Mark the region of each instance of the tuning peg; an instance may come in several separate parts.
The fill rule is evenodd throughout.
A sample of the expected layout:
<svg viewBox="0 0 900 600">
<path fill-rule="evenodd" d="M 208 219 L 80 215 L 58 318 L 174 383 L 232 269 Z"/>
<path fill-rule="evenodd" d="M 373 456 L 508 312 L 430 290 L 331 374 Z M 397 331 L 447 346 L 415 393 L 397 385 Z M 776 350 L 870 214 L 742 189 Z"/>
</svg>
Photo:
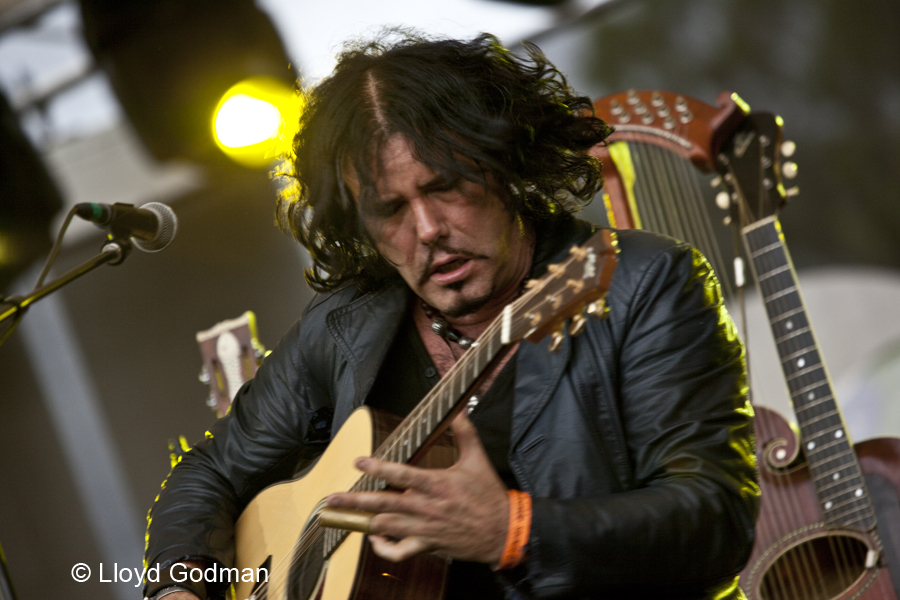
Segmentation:
<svg viewBox="0 0 900 600">
<path fill-rule="evenodd" d="M 798 168 L 797 164 L 792 161 L 788 161 L 782 164 L 782 172 L 786 178 L 791 179 L 795 178 L 797 176 Z"/>
<path fill-rule="evenodd" d="M 587 307 L 586 312 L 594 317 L 598 319 L 605 319 L 608 313 L 608 309 L 605 302 L 605 298 L 591 303 Z"/>
<path fill-rule="evenodd" d="M 781 145 L 780 149 L 782 156 L 789 157 L 793 156 L 796 150 L 796 145 L 793 141 L 785 140 Z"/>
<path fill-rule="evenodd" d="M 572 317 L 572 319 L 569 330 L 572 337 L 576 337 L 580 335 L 583 331 L 585 327 L 587 320 L 580 312 Z"/>
<path fill-rule="evenodd" d="M 796 196 L 799 194 L 799 187 L 795 186 L 785 190 L 785 193 L 788 198 Z"/>
<path fill-rule="evenodd" d="M 708 183 L 710 183 L 710 187 L 714 188 L 718 187 L 722 184 L 722 180 L 721 176 L 717 175 Z"/>
<path fill-rule="evenodd" d="M 201 369 L 198 375 L 198 380 L 199 378 L 200 383 L 207 385 L 211 382 L 209 371 L 206 364 L 204 364 Z"/>
<path fill-rule="evenodd" d="M 731 204 L 730 195 L 724 190 L 717 193 L 715 200 L 716 204 L 720 209 L 724 210 L 728 210 Z"/>
<path fill-rule="evenodd" d="M 563 341 L 565 337 L 564 333 L 565 331 L 565 325 L 563 322 L 557 330 L 552 333 L 551 340 L 549 346 L 549 351 L 553 353 L 557 352 L 560 348 Z"/>
<path fill-rule="evenodd" d="M 527 289 L 531 289 L 535 287 L 538 284 L 539 280 L 537 279 L 530 279 L 525 282 L 525 288 Z"/>
</svg>

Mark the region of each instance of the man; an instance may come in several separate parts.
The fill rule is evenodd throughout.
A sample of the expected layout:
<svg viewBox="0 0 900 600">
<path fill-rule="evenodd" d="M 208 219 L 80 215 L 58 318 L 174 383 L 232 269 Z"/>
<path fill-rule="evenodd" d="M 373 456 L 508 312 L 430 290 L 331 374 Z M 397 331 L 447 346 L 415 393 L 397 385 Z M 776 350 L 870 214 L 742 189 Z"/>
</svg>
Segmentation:
<svg viewBox="0 0 900 600">
<path fill-rule="evenodd" d="M 230 565 L 233 558 L 233 523 L 247 503 L 265 486 L 290 476 L 299 461 L 312 457 L 360 403 L 406 415 L 524 286 L 590 236 L 594 228 L 569 214 L 600 189 L 599 164 L 585 152 L 605 139 L 610 128 L 591 115 L 589 99 L 577 96 L 534 46 L 520 59 L 485 35 L 469 42 L 405 37 L 392 43 L 379 41 L 344 52 L 333 75 L 310 92 L 288 176 L 294 183 L 279 200 L 279 221 L 309 249 L 315 265 L 306 278 L 320 292 L 252 381 L 240 391 L 231 411 L 173 471 L 152 511 L 146 560 L 152 565 Z M 355 466 L 399 491 L 332 494 L 330 506 L 373 512 L 370 540 L 377 554 L 396 562 L 428 551 L 453 559 L 447 593 L 450 598 L 545 597 L 586 598 L 739 598 L 735 579 L 751 550 L 758 495 L 742 349 L 707 261 L 687 245 L 639 231 L 621 231 L 619 263 L 608 297 L 609 318 L 590 322 L 581 337 L 567 338 L 558 354 L 524 341 L 489 376 L 470 412 L 452 423 L 461 456 L 453 468 L 428 470 L 361 457 Z M 180 589 L 164 576 L 146 591 L 175 600 L 222 592 L 190 583 Z"/>
</svg>

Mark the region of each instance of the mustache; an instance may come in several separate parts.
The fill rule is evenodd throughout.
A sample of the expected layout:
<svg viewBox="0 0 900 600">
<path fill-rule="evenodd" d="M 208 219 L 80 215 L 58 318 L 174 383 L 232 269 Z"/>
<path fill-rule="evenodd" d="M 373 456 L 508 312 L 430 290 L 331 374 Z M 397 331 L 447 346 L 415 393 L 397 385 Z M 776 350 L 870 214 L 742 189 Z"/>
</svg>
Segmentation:
<svg viewBox="0 0 900 600">
<path fill-rule="evenodd" d="M 427 282 L 434 268 L 434 257 L 437 251 L 441 251 L 447 254 L 455 256 L 464 259 L 484 259 L 488 257 L 461 249 L 452 247 L 442 242 L 437 242 L 429 247 L 429 253 L 421 273 L 419 282 L 421 286 Z"/>
</svg>

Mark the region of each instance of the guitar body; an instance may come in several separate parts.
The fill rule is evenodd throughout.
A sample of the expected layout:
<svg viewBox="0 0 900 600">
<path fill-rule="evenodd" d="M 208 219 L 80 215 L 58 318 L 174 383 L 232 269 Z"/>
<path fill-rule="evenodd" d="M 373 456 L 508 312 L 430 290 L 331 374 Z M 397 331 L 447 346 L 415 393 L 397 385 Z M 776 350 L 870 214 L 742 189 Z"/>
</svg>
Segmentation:
<svg viewBox="0 0 900 600">
<path fill-rule="evenodd" d="M 313 547 L 306 562 L 298 562 L 295 547 L 310 520 L 329 493 L 347 490 L 360 474 L 352 463 L 358 456 L 371 456 L 399 420 L 364 407 L 354 412 L 339 431 L 313 468 L 300 479 L 274 485 L 261 492 L 245 509 L 235 526 L 236 546 L 235 567 L 243 574 L 249 567 L 255 574 L 258 567 L 267 566 L 269 574 L 269 584 L 257 592 L 256 599 L 285 600 L 414 599 L 437 599 L 442 598 L 448 562 L 435 556 L 425 555 L 399 563 L 392 563 L 375 556 L 363 533 L 349 533 L 323 565 L 321 547 Z M 446 467 L 453 463 L 455 452 L 446 445 L 436 445 L 419 466 Z M 235 585 L 235 599 L 244 600 L 254 592 L 256 582 L 242 582 Z M 311 593 L 298 593 L 297 588 L 311 588 Z M 305 578 L 304 583 L 298 583 L 298 578 Z"/>
<path fill-rule="evenodd" d="M 900 556 L 900 460 L 900 438 L 887 438 L 870 440 L 856 444 L 854 448 L 876 504 L 889 507 L 880 511 L 877 531 L 871 532 L 826 526 L 808 465 L 801 455 L 797 435 L 789 423 L 779 413 L 756 405 L 756 434 L 762 505 L 756 529 L 756 542 L 750 560 L 741 575 L 741 585 L 751 600 L 896 600 L 895 587 L 884 555 L 896 562 Z"/>
</svg>

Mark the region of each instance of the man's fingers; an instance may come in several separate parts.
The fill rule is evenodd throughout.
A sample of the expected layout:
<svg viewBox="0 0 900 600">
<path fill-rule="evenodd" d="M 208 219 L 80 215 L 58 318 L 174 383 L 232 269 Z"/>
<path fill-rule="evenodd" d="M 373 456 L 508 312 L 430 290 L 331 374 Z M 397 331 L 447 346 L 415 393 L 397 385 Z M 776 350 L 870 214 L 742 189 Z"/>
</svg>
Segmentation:
<svg viewBox="0 0 900 600">
<path fill-rule="evenodd" d="M 421 539 L 413 536 L 404 538 L 399 540 L 395 540 L 379 535 L 369 535 L 368 538 L 372 545 L 374 552 L 379 556 L 387 560 L 394 562 L 399 562 L 420 554 L 429 550 L 429 546 Z"/>
<path fill-rule="evenodd" d="M 368 457 L 363 457 L 356 460 L 356 467 L 375 479 L 384 480 L 390 486 L 401 489 L 414 489 L 428 493 L 431 478 L 427 470 L 398 463 L 383 461 Z"/>
<path fill-rule="evenodd" d="M 336 508 L 343 508 L 360 511 L 377 513 L 390 512 L 405 512 L 406 504 L 400 492 L 385 491 L 383 492 L 348 492 L 332 494 L 327 498 L 327 505 Z"/>
<path fill-rule="evenodd" d="M 456 439 L 460 462 L 464 461 L 470 456 L 473 451 L 478 451 L 482 454 L 484 454 L 483 446 L 478 435 L 477 429 L 468 417 L 466 411 L 462 411 L 454 419 L 451 424 L 452 431 Z"/>
</svg>

